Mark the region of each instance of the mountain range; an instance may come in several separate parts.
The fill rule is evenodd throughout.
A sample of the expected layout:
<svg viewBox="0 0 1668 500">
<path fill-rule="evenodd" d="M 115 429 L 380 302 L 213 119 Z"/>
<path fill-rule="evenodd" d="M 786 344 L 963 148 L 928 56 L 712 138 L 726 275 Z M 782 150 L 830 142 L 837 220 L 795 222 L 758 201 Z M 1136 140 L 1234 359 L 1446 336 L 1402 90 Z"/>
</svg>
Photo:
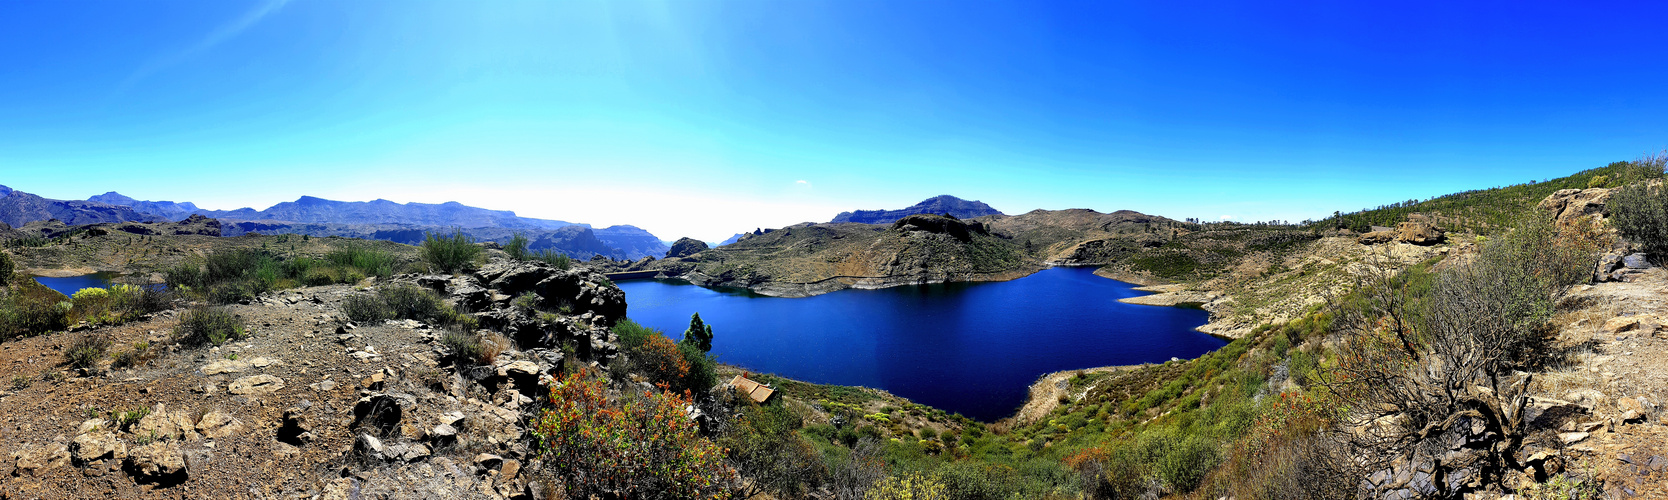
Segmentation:
<svg viewBox="0 0 1668 500">
<path fill-rule="evenodd" d="M 16 227 L 36 221 L 56 219 L 70 225 L 102 223 L 179 221 L 195 214 L 222 220 L 225 236 L 236 236 L 252 232 L 366 238 L 413 244 L 421 243 L 426 233 L 460 230 L 477 240 L 505 243 L 518 232 L 528 236 L 533 251 L 552 250 L 583 260 L 599 255 L 618 260 L 664 256 L 669 248 L 659 238 L 640 228 L 628 224 L 595 229 L 588 224 L 516 216 L 514 212 L 471 207 L 453 201 L 439 204 L 399 203 L 380 199 L 367 202 L 346 202 L 303 196 L 292 202 L 278 203 L 266 209 L 206 210 L 188 202 L 138 200 L 112 191 L 82 201 L 50 199 L 0 186 L 0 222 Z"/>
</svg>

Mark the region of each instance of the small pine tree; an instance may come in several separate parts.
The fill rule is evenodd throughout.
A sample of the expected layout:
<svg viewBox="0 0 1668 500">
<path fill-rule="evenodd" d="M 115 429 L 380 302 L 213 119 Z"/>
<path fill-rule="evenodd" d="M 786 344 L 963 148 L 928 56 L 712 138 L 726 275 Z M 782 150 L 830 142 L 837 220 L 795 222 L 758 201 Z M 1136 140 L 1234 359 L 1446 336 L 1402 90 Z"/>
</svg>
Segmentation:
<svg viewBox="0 0 1668 500">
<path fill-rule="evenodd" d="M 8 254 L 4 252 L 0 252 L 0 285 L 7 285 L 15 269 L 15 264 Z"/>
<path fill-rule="evenodd" d="M 711 325 L 705 325 L 697 312 L 692 317 L 689 328 L 684 333 L 682 342 L 691 344 L 698 348 L 703 352 L 710 352 L 712 345 L 713 333 Z"/>
</svg>

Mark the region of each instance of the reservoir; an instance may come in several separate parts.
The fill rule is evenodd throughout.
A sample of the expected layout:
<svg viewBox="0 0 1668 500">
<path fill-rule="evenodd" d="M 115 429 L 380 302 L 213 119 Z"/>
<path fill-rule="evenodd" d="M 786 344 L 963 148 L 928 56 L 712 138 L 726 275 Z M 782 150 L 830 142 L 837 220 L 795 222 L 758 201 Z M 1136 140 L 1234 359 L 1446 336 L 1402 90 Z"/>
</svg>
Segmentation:
<svg viewBox="0 0 1668 500">
<path fill-rule="evenodd" d="M 37 276 L 33 278 L 38 282 L 46 287 L 59 292 L 71 297 L 76 291 L 87 288 L 105 288 L 110 286 L 112 280 L 120 275 L 112 272 L 100 272 L 91 274 L 65 277 L 47 277 Z"/>
<path fill-rule="evenodd" d="M 1225 345 L 1225 341 L 1193 330 L 1208 320 L 1204 310 L 1124 304 L 1117 299 L 1147 294 L 1133 289 L 1135 285 L 1095 276 L 1092 268 L 1051 268 L 1014 281 L 900 286 L 875 290 L 845 290 L 807 298 L 769 298 L 741 290 L 713 290 L 679 282 L 656 280 L 624 281 L 617 284 L 627 295 L 629 318 L 677 339 L 688 326 L 690 315 L 697 312 L 714 331 L 713 353 L 720 362 L 816 383 L 864 386 L 883 389 L 914 401 L 988 422 L 1011 415 L 1024 402 L 1028 386 L 1044 373 L 1102 366 L 1164 362 L 1174 357 L 1189 359 Z"/>
</svg>

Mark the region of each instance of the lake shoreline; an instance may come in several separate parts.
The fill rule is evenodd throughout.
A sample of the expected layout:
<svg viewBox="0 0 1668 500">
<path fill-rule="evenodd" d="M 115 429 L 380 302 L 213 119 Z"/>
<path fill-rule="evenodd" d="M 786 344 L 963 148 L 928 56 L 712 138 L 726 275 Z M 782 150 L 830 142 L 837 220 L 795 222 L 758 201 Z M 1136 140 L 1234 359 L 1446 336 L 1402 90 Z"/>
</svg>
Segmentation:
<svg viewBox="0 0 1668 500">
<path fill-rule="evenodd" d="M 1173 357 L 1190 358 L 1218 349 L 1226 340 L 1197 331 L 1196 327 L 1209 321 L 1206 311 L 1183 308 L 1153 308 L 1121 303 L 1118 299 L 1140 294 L 1132 284 L 1091 275 L 1091 270 L 1061 266 L 1022 279 L 996 283 L 960 282 L 866 289 L 794 300 L 775 300 L 745 288 L 715 288 L 678 280 L 630 280 L 617 283 L 628 295 L 629 317 L 640 324 L 678 335 L 695 312 L 718 331 L 712 353 L 723 363 L 821 384 L 877 387 L 919 402 L 991 423 L 1009 416 L 1026 401 L 1026 388 L 1041 374 L 1091 367 L 1165 361 Z"/>
</svg>

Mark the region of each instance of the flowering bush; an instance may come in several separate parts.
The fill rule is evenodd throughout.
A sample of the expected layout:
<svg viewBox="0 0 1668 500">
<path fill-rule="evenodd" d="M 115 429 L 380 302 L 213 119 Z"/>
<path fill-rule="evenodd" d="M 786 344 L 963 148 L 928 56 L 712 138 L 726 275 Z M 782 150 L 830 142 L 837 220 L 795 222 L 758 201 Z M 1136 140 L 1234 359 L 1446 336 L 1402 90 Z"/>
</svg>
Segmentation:
<svg viewBox="0 0 1668 500">
<path fill-rule="evenodd" d="M 725 450 L 698 435 L 698 429 L 685 412 L 692 402 L 689 396 L 649 390 L 638 396 L 610 402 L 603 381 L 584 372 L 570 374 L 550 390 L 551 407 L 542 413 L 532 429 L 548 466 L 567 481 L 569 495 L 583 498 L 594 495 L 636 499 L 706 499 L 729 498 L 737 474 L 724 463 Z"/>
</svg>

